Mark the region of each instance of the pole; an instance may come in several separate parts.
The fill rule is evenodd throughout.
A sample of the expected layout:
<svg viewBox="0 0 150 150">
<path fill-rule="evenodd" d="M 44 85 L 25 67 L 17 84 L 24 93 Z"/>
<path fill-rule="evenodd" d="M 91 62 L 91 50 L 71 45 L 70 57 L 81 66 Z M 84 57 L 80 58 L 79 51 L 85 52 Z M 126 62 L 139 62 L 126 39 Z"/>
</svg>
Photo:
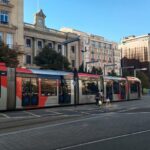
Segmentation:
<svg viewBox="0 0 150 150">
<path fill-rule="evenodd" d="M 104 77 L 105 75 L 105 63 L 104 65 Z"/>
<path fill-rule="evenodd" d="M 120 69 L 120 75 L 122 78 L 123 75 L 122 66 Z"/>
<path fill-rule="evenodd" d="M 134 69 L 134 77 L 136 77 L 136 69 Z"/>
</svg>

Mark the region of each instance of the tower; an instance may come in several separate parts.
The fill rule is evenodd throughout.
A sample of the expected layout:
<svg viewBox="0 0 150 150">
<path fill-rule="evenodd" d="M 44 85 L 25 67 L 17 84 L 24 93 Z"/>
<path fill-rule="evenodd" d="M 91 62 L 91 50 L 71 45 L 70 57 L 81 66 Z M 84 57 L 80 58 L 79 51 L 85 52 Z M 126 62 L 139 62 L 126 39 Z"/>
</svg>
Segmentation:
<svg viewBox="0 0 150 150">
<path fill-rule="evenodd" d="M 42 10 L 42 9 L 37 13 L 35 15 L 35 19 L 34 23 L 36 27 L 44 28 L 45 26 L 45 19 L 46 17 Z"/>
</svg>

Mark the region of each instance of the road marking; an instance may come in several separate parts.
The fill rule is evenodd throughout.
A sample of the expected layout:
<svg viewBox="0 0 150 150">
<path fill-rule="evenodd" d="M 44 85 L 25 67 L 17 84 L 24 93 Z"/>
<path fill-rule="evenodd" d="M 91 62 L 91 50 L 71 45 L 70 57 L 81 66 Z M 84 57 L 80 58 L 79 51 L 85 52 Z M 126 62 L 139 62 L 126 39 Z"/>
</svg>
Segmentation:
<svg viewBox="0 0 150 150">
<path fill-rule="evenodd" d="M 9 116 L 3 113 L 0 113 L 0 115 L 1 115 L 8 119 L 9 118 L 11 118 Z"/>
<path fill-rule="evenodd" d="M 134 114 L 132 115 L 139 114 L 150 114 L 150 112 L 124 112 L 121 114 L 127 114 L 131 115 Z"/>
<path fill-rule="evenodd" d="M 110 113 L 106 114 L 101 115 L 103 114 L 99 115 L 101 114 L 98 115 L 98 113 L 96 116 L 88 117 L 83 119 L 79 119 L 74 121 L 70 121 L 62 123 L 54 124 L 45 126 L 32 128 L 20 130 L 11 132 L 5 133 L 0 134 L 0 137 L 12 135 L 23 133 L 29 132 L 30 131 L 44 129 L 54 127 L 65 125 L 68 125 L 74 123 L 83 122 L 84 121 L 93 119 L 101 117 L 109 116 L 111 116 L 109 115 L 113 113 Z"/>
<path fill-rule="evenodd" d="M 31 112 L 27 111 L 22 111 L 24 112 L 35 117 L 42 117 L 39 115 L 37 115 Z"/>
<path fill-rule="evenodd" d="M 127 137 L 141 134 L 150 132 L 150 130 L 146 130 L 142 131 L 132 133 L 126 134 L 125 134 L 117 136 L 106 138 L 98 140 L 93 141 L 80 144 L 78 144 L 66 147 L 62 148 L 55 149 L 58 150 L 65 150 L 73 148 L 77 148 L 76 149 L 79 147 L 88 145 L 92 144 L 99 143 L 103 142 L 117 139 Z"/>
<path fill-rule="evenodd" d="M 60 112 L 50 110 L 46 110 L 46 112 L 48 112 L 58 115 L 62 115 L 64 113 L 58 113 Z"/>
</svg>

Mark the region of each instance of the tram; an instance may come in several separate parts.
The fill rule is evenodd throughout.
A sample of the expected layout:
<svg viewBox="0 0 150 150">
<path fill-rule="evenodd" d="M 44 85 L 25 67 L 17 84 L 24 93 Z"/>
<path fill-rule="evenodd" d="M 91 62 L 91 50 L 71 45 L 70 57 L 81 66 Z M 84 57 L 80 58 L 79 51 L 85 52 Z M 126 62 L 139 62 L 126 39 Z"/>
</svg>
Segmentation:
<svg viewBox="0 0 150 150">
<path fill-rule="evenodd" d="M 96 93 L 100 90 L 100 83 L 99 79 L 100 77 L 99 75 L 95 75 L 80 73 L 78 75 L 78 82 L 77 80 L 75 84 L 74 78 L 72 72 L 58 71 L 51 70 L 31 69 L 19 68 L 13 69 L 15 68 L 8 68 L 4 66 L 1 65 L 0 68 L 0 110 L 8 110 L 23 109 L 40 108 L 54 106 L 70 105 L 79 104 L 95 103 L 95 97 Z"/>
<path fill-rule="evenodd" d="M 122 101 L 127 100 L 140 99 L 141 97 L 141 82 L 138 78 L 132 77 L 128 77 L 124 78 L 122 77 L 118 77 L 104 76 L 104 88 L 103 86 L 104 95 L 105 99 L 109 98 L 111 102 L 112 101 Z"/>
<path fill-rule="evenodd" d="M 99 91 L 103 89 L 105 100 L 109 94 L 110 101 L 121 101 L 129 99 L 139 99 L 141 96 L 141 83 L 139 79 L 132 77 L 123 78 L 115 77 L 103 77 L 103 76 L 84 73 L 79 73 L 76 81 L 72 72 L 59 71 L 49 70 L 36 69 L 16 68 L 8 68 L 4 65 L 0 64 L 0 110 L 8 110 L 23 109 L 40 108 L 54 106 L 70 105 L 81 104 L 86 104 L 95 103 L 95 96 Z"/>
</svg>

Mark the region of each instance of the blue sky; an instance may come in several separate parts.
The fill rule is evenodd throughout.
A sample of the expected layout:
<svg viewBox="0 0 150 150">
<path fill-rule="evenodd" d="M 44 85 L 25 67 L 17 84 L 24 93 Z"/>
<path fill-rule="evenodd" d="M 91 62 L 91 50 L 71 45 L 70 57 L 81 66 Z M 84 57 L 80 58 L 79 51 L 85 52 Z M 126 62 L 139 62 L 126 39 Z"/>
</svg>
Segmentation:
<svg viewBox="0 0 150 150">
<path fill-rule="evenodd" d="M 33 23 L 34 18 L 34 14 L 35 14 L 39 8 L 42 9 L 46 15 L 46 26 L 50 28 L 59 29 L 62 27 L 69 27 L 90 33 L 99 35 L 103 36 L 107 39 L 119 42 L 121 38 L 130 35 L 139 35 L 146 34 L 150 32 L 150 0 L 39 0 L 39 7 L 38 9 L 37 0 L 24 0 L 24 21 L 28 23 Z"/>
</svg>

